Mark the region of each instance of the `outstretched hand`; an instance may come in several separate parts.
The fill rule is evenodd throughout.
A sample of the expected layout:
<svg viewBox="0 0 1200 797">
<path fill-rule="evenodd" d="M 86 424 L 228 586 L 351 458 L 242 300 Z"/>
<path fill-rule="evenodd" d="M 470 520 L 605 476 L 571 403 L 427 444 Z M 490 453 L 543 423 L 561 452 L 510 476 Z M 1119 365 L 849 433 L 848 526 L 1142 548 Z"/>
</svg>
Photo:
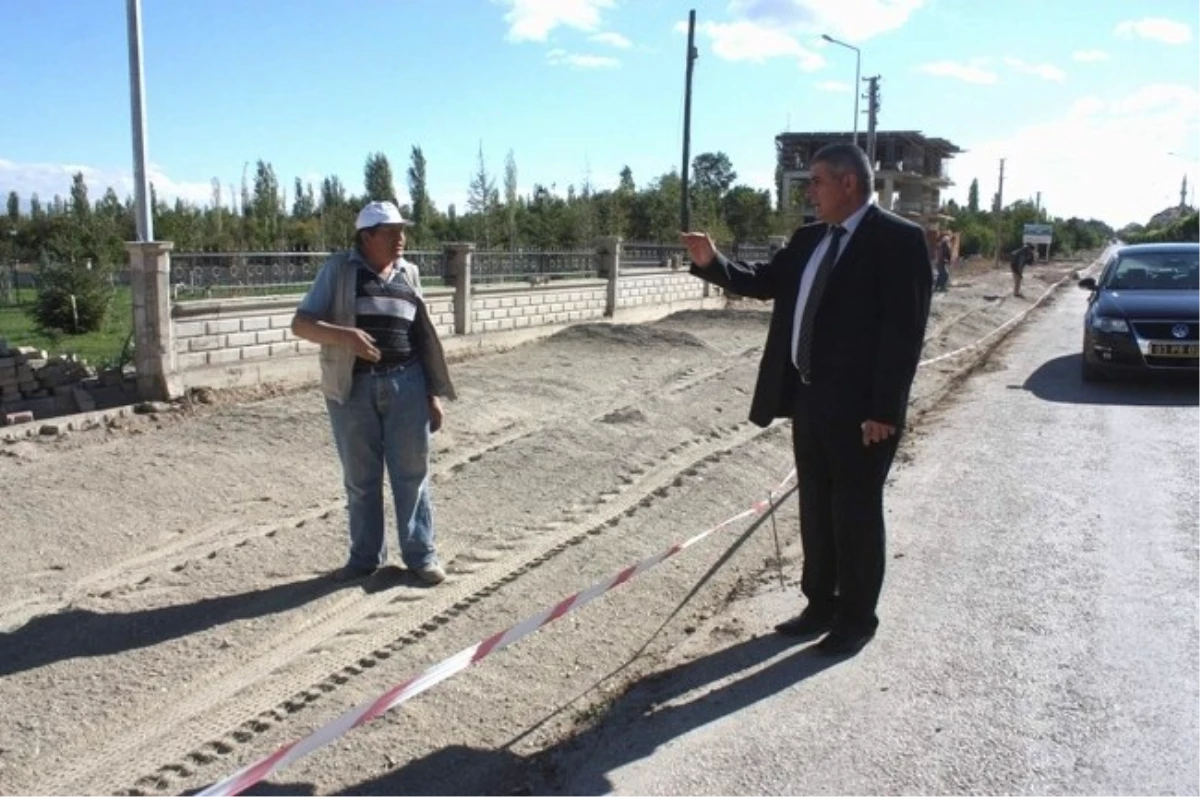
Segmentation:
<svg viewBox="0 0 1200 797">
<path fill-rule="evenodd" d="M 707 267 L 714 259 L 716 255 L 716 248 L 708 234 L 704 232 L 681 232 L 680 237 L 681 242 L 687 250 L 692 263 L 701 268 Z"/>
</svg>

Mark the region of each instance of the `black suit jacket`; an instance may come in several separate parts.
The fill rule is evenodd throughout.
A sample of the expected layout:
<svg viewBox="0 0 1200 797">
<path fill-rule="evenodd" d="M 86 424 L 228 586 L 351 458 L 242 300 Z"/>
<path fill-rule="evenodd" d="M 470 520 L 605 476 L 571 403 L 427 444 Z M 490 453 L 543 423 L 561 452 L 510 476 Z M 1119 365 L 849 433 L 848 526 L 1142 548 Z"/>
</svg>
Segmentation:
<svg viewBox="0 0 1200 797">
<path fill-rule="evenodd" d="M 811 399 L 825 416 L 860 422 L 870 419 L 904 427 L 909 395 L 922 349 L 931 296 L 931 269 L 923 229 L 872 204 L 844 249 L 829 278 L 814 321 L 811 363 Z M 692 266 L 691 273 L 736 294 L 775 302 L 750 414 L 750 421 L 765 427 L 778 417 L 793 417 L 799 376 L 791 359 L 792 329 L 801 276 L 828 227 L 824 223 L 802 226 L 770 261 L 761 263 L 733 262 L 720 255 L 707 268 Z"/>
</svg>

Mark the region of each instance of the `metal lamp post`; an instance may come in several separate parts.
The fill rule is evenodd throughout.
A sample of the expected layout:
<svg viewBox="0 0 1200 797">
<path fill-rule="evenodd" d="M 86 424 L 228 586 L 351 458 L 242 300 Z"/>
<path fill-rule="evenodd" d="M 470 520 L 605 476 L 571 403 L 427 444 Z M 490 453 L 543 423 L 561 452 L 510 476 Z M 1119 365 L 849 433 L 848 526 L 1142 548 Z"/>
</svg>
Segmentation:
<svg viewBox="0 0 1200 797">
<path fill-rule="evenodd" d="M 859 48 L 834 38 L 826 34 L 822 34 L 822 38 L 827 41 L 834 44 L 845 47 L 854 51 L 856 55 L 856 67 L 854 87 L 854 107 L 853 130 L 853 142 L 856 147 L 858 143 L 859 97 L 861 78 L 860 79 L 861 65 L 861 52 Z"/>
<path fill-rule="evenodd" d="M 139 242 L 149 242 L 154 240 L 153 225 L 153 209 L 150 204 L 149 180 L 148 176 L 145 113 L 145 97 L 142 60 L 141 0 L 126 0 L 130 77 L 131 120 L 133 147 L 136 224 Z"/>
</svg>

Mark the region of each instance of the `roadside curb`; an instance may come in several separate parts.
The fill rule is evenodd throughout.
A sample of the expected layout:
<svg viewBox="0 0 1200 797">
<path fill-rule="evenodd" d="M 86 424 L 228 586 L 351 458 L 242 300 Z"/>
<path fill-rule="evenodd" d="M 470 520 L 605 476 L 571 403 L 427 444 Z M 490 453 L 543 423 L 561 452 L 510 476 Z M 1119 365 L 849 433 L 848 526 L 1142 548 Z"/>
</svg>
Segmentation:
<svg viewBox="0 0 1200 797">
<path fill-rule="evenodd" d="M 108 409 L 39 419 L 7 427 L 0 427 L 0 442 L 13 443 L 43 435 L 58 435 L 65 431 L 69 432 L 88 430 L 107 425 L 115 419 L 130 417 L 136 413 L 135 409 L 141 402 Z"/>
</svg>

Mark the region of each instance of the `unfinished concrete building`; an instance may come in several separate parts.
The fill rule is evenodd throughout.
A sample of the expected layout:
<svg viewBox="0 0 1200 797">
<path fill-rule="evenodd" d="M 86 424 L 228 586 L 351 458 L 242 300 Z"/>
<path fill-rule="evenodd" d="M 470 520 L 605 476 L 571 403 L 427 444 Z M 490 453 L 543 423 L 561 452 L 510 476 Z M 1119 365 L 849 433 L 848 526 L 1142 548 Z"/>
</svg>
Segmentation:
<svg viewBox="0 0 1200 797">
<path fill-rule="evenodd" d="M 953 185 L 948 168 L 948 160 L 963 150 L 945 139 L 928 137 L 917 131 L 877 131 L 876 139 L 875 188 L 877 201 L 880 206 L 927 226 L 936 226 L 940 219 L 941 191 Z M 776 137 L 777 161 L 783 210 L 796 214 L 797 220 L 811 220 L 811 210 L 806 207 L 804 189 L 810 176 L 810 158 L 824 145 L 834 143 L 851 143 L 854 137 L 848 132 L 783 133 Z M 866 135 L 860 133 L 859 144 L 866 150 Z"/>
</svg>

